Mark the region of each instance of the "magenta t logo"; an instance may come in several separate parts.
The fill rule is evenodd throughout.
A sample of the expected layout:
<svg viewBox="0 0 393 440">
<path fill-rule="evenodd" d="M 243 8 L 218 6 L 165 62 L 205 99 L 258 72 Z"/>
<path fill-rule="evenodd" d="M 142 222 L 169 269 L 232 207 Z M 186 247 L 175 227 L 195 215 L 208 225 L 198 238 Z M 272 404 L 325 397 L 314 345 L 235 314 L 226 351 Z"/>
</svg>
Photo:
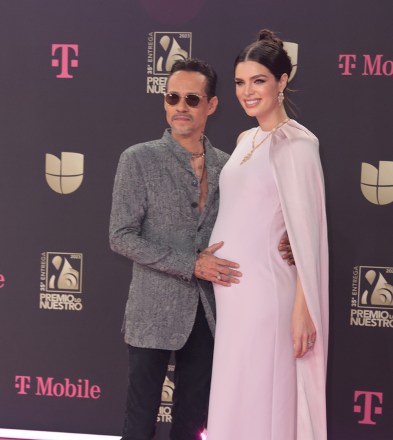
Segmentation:
<svg viewBox="0 0 393 440">
<path fill-rule="evenodd" d="M 354 402 L 357 403 L 360 401 L 363 401 L 363 403 L 354 405 L 354 413 L 363 413 L 363 419 L 358 422 L 360 424 L 369 424 L 374 425 L 377 423 L 371 417 L 376 414 L 378 415 L 382 414 L 382 406 L 377 406 L 377 404 L 382 405 L 383 401 L 383 393 L 379 392 L 363 391 L 355 391 L 354 398 Z"/>
<path fill-rule="evenodd" d="M 357 56 L 354 54 L 340 54 L 339 57 L 339 68 L 343 70 L 342 75 L 345 76 L 351 76 L 352 74 L 351 70 L 356 68 L 356 60 Z"/>
<path fill-rule="evenodd" d="M 30 389 L 31 385 L 30 386 L 31 378 L 30 376 L 15 376 L 15 388 L 18 390 L 18 394 L 28 394 L 28 390 Z"/>
<path fill-rule="evenodd" d="M 75 59 L 70 59 L 70 51 L 72 51 L 75 56 L 78 57 L 79 45 L 75 44 L 52 44 L 52 67 L 61 67 L 61 73 L 55 76 L 58 78 L 74 78 L 69 72 L 69 67 L 75 68 L 79 66 L 78 60 L 74 58 Z M 60 53 L 60 58 L 55 58 L 56 52 Z"/>
</svg>

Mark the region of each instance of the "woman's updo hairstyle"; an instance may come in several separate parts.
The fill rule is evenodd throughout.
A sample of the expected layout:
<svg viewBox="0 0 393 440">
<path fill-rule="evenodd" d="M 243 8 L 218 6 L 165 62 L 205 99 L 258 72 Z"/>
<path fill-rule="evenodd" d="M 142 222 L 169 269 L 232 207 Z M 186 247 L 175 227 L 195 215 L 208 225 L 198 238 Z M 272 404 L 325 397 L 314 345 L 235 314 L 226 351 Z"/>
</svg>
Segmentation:
<svg viewBox="0 0 393 440">
<path fill-rule="evenodd" d="M 264 29 L 259 32 L 257 40 L 243 49 L 236 58 L 234 68 L 241 62 L 248 61 L 254 61 L 267 67 L 277 80 L 281 79 L 282 74 L 286 73 L 289 79 L 292 69 L 292 63 L 285 49 L 284 48 L 283 41 L 271 31 L 266 29 Z"/>
</svg>

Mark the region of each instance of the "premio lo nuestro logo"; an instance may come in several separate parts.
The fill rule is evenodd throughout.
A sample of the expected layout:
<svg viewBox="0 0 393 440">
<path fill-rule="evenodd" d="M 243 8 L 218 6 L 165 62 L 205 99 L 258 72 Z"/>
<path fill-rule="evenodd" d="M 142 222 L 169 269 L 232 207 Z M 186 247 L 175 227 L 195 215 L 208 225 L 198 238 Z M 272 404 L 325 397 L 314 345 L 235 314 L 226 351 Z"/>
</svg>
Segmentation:
<svg viewBox="0 0 393 440">
<path fill-rule="evenodd" d="M 353 271 L 350 324 L 354 326 L 374 327 L 385 328 L 393 328 L 393 267 L 355 266 Z"/>
<path fill-rule="evenodd" d="M 67 152 L 62 152 L 60 159 L 54 155 L 50 154 L 46 154 L 45 171 L 46 180 L 50 188 L 54 191 L 60 194 L 69 194 L 77 190 L 80 186 L 83 180 L 84 166 L 84 155 L 79 153 Z"/>
<path fill-rule="evenodd" d="M 175 386 L 173 381 L 166 376 L 163 385 L 162 390 L 161 403 L 157 417 L 157 422 L 166 423 L 172 423 L 172 412 L 173 394 Z M 172 376 L 174 369 L 174 365 L 168 365 L 168 374 Z"/>
<path fill-rule="evenodd" d="M 83 255 L 79 253 L 53 252 L 43 252 L 41 256 L 40 293 L 40 309 L 51 310 L 56 310 L 81 311 L 83 307 L 81 296 L 82 288 Z"/>
<path fill-rule="evenodd" d="M 183 60 L 192 57 L 192 32 L 150 32 L 148 35 L 147 62 L 147 93 L 161 94 L 165 92 L 165 89 L 167 77 L 174 63 L 179 60 Z"/>
<path fill-rule="evenodd" d="M 378 168 L 368 163 L 362 163 L 361 172 L 361 191 L 365 198 L 371 203 L 379 205 L 386 205 L 393 202 L 393 161 L 380 161 Z"/>
</svg>

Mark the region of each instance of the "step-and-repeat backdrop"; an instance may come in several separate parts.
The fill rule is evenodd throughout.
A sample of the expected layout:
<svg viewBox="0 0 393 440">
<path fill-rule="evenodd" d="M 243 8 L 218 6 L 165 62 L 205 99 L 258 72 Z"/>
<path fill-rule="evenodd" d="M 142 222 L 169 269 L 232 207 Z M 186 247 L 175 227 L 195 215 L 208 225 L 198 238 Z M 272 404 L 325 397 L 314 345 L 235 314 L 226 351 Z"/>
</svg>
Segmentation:
<svg viewBox="0 0 393 440">
<path fill-rule="evenodd" d="M 254 124 L 238 106 L 234 95 L 233 62 L 238 51 L 251 41 L 261 27 L 280 32 L 298 66 L 291 84 L 298 120 L 319 136 L 326 183 L 331 255 L 331 330 L 328 387 L 329 440 L 391 440 L 393 429 L 393 269 L 392 232 L 393 210 L 393 126 L 392 122 L 393 68 L 392 24 L 393 8 L 392 0 L 379 0 L 373 3 L 350 0 L 301 0 L 278 2 L 263 0 L 32 0 L 0 1 L 0 7 L 0 213 L 0 435 L 34 438 L 88 438 L 102 436 L 119 436 L 122 427 L 127 380 L 127 354 L 120 330 L 132 267 L 129 262 L 111 252 L 108 243 L 108 221 L 113 180 L 120 152 L 132 144 L 161 137 L 166 126 L 162 94 L 169 69 L 176 58 L 195 56 L 212 62 L 219 75 L 220 110 L 209 120 L 207 133 L 215 146 L 231 153 L 238 133 Z M 159 415 L 157 439 L 166 440 L 171 417 L 174 368 L 170 366 L 164 387 Z"/>
</svg>

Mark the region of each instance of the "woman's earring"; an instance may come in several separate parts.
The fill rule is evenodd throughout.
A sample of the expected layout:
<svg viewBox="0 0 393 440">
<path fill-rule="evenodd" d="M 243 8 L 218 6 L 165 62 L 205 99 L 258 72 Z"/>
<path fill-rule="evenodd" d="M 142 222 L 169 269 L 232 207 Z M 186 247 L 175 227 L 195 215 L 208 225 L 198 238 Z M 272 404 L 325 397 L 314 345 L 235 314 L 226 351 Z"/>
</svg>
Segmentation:
<svg viewBox="0 0 393 440">
<path fill-rule="evenodd" d="M 282 104 L 284 100 L 284 94 L 283 92 L 279 92 L 278 97 L 278 101 L 279 105 L 283 105 Z"/>
</svg>

